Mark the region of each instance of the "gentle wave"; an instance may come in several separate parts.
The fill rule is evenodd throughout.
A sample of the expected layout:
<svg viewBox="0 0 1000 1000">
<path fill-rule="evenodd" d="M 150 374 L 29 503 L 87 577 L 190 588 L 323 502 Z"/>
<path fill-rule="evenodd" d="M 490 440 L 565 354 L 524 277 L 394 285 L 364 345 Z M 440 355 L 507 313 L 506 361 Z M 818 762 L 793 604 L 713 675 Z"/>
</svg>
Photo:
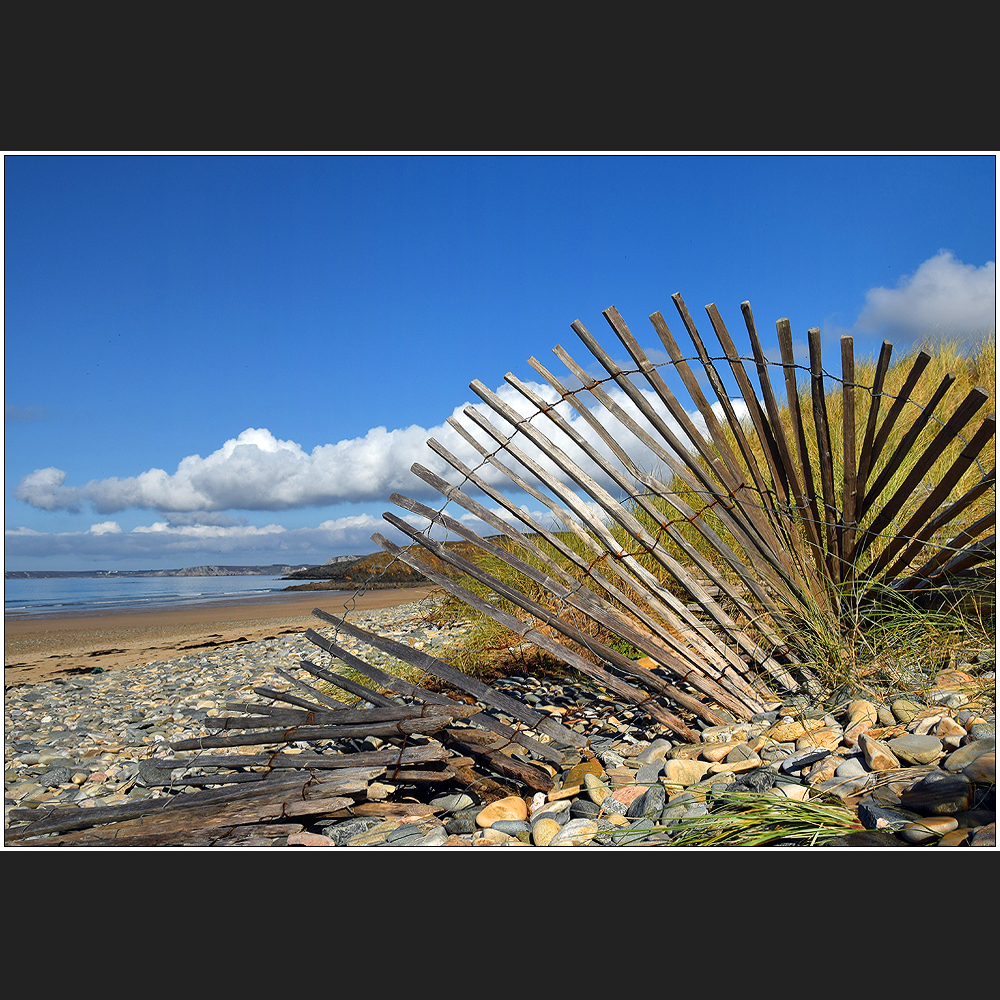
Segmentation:
<svg viewBox="0 0 1000 1000">
<path fill-rule="evenodd" d="M 277 577 L 235 577 L 76 578 L 22 579 L 5 579 L 5 614 L 20 617 L 54 614 L 77 614 L 89 611 L 135 610 L 196 604 L 240 598 L 255 598 L 282 594 L 292 583 Z"/>
</svg>

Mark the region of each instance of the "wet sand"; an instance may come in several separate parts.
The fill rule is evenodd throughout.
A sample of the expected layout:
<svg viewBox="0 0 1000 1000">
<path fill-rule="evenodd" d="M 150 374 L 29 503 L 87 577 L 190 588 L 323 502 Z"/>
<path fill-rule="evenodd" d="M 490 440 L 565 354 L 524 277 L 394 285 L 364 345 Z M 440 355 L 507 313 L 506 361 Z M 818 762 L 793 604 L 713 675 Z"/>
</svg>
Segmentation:
<svg viewBox="0 0 1000 1000">
<path fill-rule="evenodd" d="M 311 612 L 315 607 L 339 616 L 346 610 L 360 612 L 418 601 L 439 590 L 431 585 L 404 588 L 372 590 L 357 596 L 343 592 L 307 591 L 164 609 L 4 618 L 5 684 L 34 684 L 60 676 L 141 665 L 245 641 L 258 641 L 323 625 Z"/>
</svg>

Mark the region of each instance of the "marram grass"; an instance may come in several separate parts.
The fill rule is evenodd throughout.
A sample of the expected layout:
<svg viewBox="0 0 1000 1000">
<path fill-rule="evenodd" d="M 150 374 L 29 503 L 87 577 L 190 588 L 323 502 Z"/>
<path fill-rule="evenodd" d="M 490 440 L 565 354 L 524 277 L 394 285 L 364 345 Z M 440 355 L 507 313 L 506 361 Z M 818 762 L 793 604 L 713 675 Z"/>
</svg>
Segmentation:
<svg viewBox="0 0 1000 1000">
<path fill-rule="evenodd" d="M 856 813 L 842 805 L 815 800 L 803 802 L 783 797 L 780 793 L 770 794 L 719 791 L 711 793 L 712 813 L 680 821 L 666 846 L 679 847 L 745 847 L 768 846 L 780 842 L 806 847 L 820 846 L 862 828 Z M 650 832 L 663 832 L 658 828 L 650 828 Z M 622 839 L 622 845 L 627 846 L 627 839 Z"/>
</svg>

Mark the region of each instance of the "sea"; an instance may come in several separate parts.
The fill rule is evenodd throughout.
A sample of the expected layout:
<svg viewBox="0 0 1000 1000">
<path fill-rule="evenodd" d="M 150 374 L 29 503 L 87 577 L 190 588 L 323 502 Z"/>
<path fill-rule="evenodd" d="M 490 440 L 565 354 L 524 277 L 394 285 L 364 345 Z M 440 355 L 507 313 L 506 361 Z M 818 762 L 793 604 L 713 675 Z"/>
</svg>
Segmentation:
<svg viewBox="0 0 1000 1000">
<path fill-rule="evenodd" d="M 5 579 L 5 618 L 94 613 L 130 610 L 148 610 L 281 595 L 293 582 L 274 576 L 223 576 L 219 577 L 129 577 Z"/>
</svg>

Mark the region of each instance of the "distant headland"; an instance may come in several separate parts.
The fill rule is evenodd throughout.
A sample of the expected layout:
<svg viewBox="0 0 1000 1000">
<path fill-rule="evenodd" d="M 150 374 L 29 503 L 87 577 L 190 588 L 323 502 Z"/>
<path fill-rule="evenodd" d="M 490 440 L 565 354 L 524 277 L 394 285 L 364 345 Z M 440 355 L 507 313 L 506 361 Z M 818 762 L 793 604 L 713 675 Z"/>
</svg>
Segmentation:
<svg viewBox="0 0 1000 1000">
<path fill-rule="evenodd" d="M 303 572 L 315 568 L 308 564 L 271 564 L 273 565 L 231 566 L 211 565 L 174 569 L 128 570 L 95 570 L 73 571 L 42 570 L 34 571 L 5 571 L 5 579 L 85 578 L 180 577 L 259 576 L 273 576 L 284 577 L 290 574 Z"/>
</svg>

